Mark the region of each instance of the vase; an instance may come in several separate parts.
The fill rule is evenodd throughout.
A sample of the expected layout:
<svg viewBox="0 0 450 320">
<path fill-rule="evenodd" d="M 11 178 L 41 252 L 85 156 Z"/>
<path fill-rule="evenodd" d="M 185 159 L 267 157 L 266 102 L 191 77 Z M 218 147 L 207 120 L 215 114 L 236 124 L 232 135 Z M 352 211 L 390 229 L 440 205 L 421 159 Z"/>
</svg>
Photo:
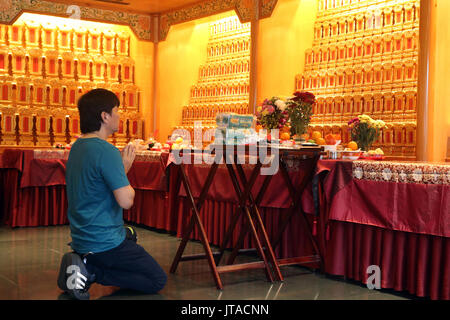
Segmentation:
<svg viewBox="0 0 450 320">
<path fill-rule="evenodd" d="M 291 127 L 291 135 L 294 136 L 299 136 L 299 138 L 302 134 L 306 133 L 307 129 L 307 125 L 303 124 L 305 123 L 300 123 L 298 124 L 292 124 Z"/>
<path fill-rule="evenodd" d="M 371 147 L 373 143 L 374 142 L 362 141 L 356 141 L 358 145 L 359 149 L 361 149 L 361 151 L 368 152 Z"/>
</svg>

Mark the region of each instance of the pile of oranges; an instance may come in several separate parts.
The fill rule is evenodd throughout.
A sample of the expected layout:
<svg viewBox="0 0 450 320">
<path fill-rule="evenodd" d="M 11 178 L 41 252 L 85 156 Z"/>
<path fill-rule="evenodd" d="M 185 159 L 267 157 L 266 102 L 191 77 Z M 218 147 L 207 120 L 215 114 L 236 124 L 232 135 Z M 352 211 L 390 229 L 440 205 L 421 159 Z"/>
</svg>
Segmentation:
<svg viewBox="0 0 450 320">
<path fill-rule="evenodd" d="M 325 145 L 326 143 L 325 139 L 322 136 L 321 132 L 317 131 L 313 131 L 311 135 L 311 140 L 314 140 L 316 144 L 321 145 Z"/>
<path fill-rule="evenodd" d="M 305 139 L 306 141 L 313 142 L 319 145 L 334 145 L 341 140 L 341 134 L 332 134 L 330 133 L 323 137 L 321 131 L 311 131 L 313 132 L 302 134 L 301 138 Z M 290 131 L 290 127 L 286 126 L 280 129 L 280 140 L 290 140 L 291 138 Z M 354 141 L 350 141 L 347 145 L 347 149 L 354 150 L 358 150 L 358 144 Z M 259 132 L 263 128 L 259 124 L 255 129 Z"/>
<path fill-rule="evenodd" d="M 283 140 L 289 140 L 291 139 L 290 132 L 290 127 L 286 126 L 284 126 L 280 131 L 280 139 Z"/>
<path fill-rule="evenodd" d="M 321 132 L 319 131 L 314 131 L 310 134 L 312 135 L 307 134 L 303 136 L 302 137 L 311 142 L 315 141 L 314 142 L 319 145 L 334 145 L 338 142 L 337 141 L 341 140 L 341 136 L 338 134 L 328 134 L 324 137 L 323 137 Z"/>
<path fill-rule="evenodd" d="M 356 142 L 355 141 L 351 141 L 347 144 L 347 148 L 353 150 L 351 151 L 355 151 L 358 150 L 358 146 Z"/>
</svg>

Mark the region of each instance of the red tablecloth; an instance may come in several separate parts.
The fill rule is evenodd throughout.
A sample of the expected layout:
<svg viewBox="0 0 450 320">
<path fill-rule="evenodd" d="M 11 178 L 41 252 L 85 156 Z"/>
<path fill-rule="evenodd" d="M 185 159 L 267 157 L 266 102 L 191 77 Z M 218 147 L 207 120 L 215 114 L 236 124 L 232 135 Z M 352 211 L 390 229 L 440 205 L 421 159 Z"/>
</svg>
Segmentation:
<svg viewBox="0 0 450 320">
<path fill-rule="evenodd" d="M 380 227 L 386 229 L 446 237 L 450 237 L 450 166 L 436 165 L 426 165 L 427 169 L 431 171 L 436 170 L 437 177 L 441 177 L 445 180 L 436 179 L 435 183 L 431 180 L 415 182 L 413 176 L 417 169 L 423 167 L 413 163 L 407 163 L 379 162 L 375 163 L 366 161 L 319 161 L 318 172 L 328 171 L 324 185 L 329 214 L 328 219 L 332 220 L 350 222 Z M 392 182 L 392 174 L 399 170 L 399 166 L 408 178 L 403 182 Z M 421 175 L 426 176 L 425 171 Z M 411 170 L 406 169 L 411 166 Z"/>
<path fill-rule="evenodd" d="M 40 151 L 13 149 L 6 149 L 3 154 L 1 166 L 3 179 L 2 185 L 4 190 L 3 222 L 12 227 L 60 225 L 68 223 L 66 211 L 67 207 L 67 202 L 65 190 L 65 172 L 68 153 L 63 151 Z M 139 223 L 170 231 L 175 231 L 174 223 L 170 219 L 170 215 L 160 215 L 159 212 L 165 212 L 172 208 L 168 194 L 168 182 L 166 178 L 165 166 L 167 159 L 167 153 L 153 159 L 142 161 L 135 161 L 128 174 L 130 183 L 136 191 L 135 204 L 130 210 L 124 210 L 124 220 Z M 44 157 L 56 157 L 62 157 L 58 159 L 52 158 L 48 159 Z"/>
<path fill-rule="evenodd" d="M 381 284 L 383 288 L 392 288 L 399 291 L 405 290 L 418 296 L 427 296 L 433 299 L 450 299 L 450 264 L 449 213 L 448 207 L 449 193 L 448 184 L 438 184 L 384 181 L 371 179 L 359 179 L 354 177 L 358 162 L 337 160 L 332 162 L 327 160 L 318 162 L 316 173 L 321 178 L 323 191 L 321 195 L 321 217 L 326 227 L 317 231 L 317 238 L 323 240 L 325 261 L 325 272 L 348 277 L 365 283 L 368 277 L 367 266 L 376 265 L 380 267 L 382 274 Z M 213 244 L 220 245 L 230 222 L 230 212 L 237 209 L 235 193 L 225 168 L 218 168 L 217 177 L 210 189 L 209 196 L 200 212 L 208 237 Z M 268 195 L 261 208 L 261 213 L 270 238 L 274 236 L 277 230 L 281 215 L 285 214 L 287 191 L 279 179 L 274 177 L 269 188 Z M 276 255 L 281 258 L 313 254 L 312 248 L 297 214 L 284 234 L 279 247 L 275 248 Z M 199 196 L 201 186 L 206 178 L 208 168 L 204 166 L 190 166 L 187 171 L 194 195 Z M 183 227 L 186 223 L 190 208 L 182 188 L 179 195 L 183 200 L 179 206 L 177 235 L 182 236 Z M 310 186 L 302 197 L 303 207 L 311 223 L 314 211 Z M 242 221 L 233 234 L 232 246 L 236 243 Z M 254 247 L 248 236 L 243 247 Z M 198 231 L 194 229 L 193 238 L 200 239 Z M 426 223 L 425 216 L 428 220 L 435 219 L 434 223 Z M 431 194 L 415 196 L 417 193 L 426 192 Z M 261 180 L 253 190 L 255 195 Z M 291 176 L 299 173 L 291 170 Z M 434 202 L 427 205 L 426 201 Z"/>
<path fill-rule="evenodd" d="M 368 161 L 341 161 L 319 161 L 316 174 L 324 176 L 324 193 L 327 199 L 326 203 L 330 206 L 327 218 L 331 220 L 350 222 L 375 226 L 387 229 L 447 237 L 450 237 L 450 184 L 436 183 L 424 183 L 396 182 L 380 180 L 354 178 L 354 173 Z M 213 199 L 217 201 L 237 203 L 237 198 L 226 168 L 221 166 L 217 171 L 214 181 L 209 189 L 207 199 Z M 261 203 L 261 207 L 269 208 L 286 208 L 291 204 L 288 190 L 284 185 L 280 171 L 272 179 L 265 197 Z M 189 179 L 194 197 L 198 197 L 209 170 L 209 166 L 203 165 L 187 166 L 186 172 Z M 289 166 L 289 174 L 295 186 L 305 174 L 301 164 Z M 310 186 L 303 195 L 302 202 L 306 212 L 313 214 L 314 210 Z M 264 176 L 259 176 L 252 191 L 255 198 L 262 185 Z M 250 166 L 244 166 L 244 170 L 248 179 L 251 171 Z M 187 196 L 182 185 L 179 196 Z M 449 176 L 450 178 L 450 166 L 447 166 Z"/>
<path fill-rule="evenodd" d="M 238 199 L 231 180 L 229 176 L 228 171 L 225 165 L 220 165 L 217 170 L 214 180 L 208 192 L 207 199 L 213 199 L 219 201 L 232 202 L 237 203 Z M 288 189 L 284 185 L 283 178 L 279 170 L 272 178 L 264 198 L 261 203 L 261 207 L 282 208 L 289 208 L 291 201 Z M 193 166 L 186 166 L 186 173 L 189 179 L 194 197 L 198 197 L 208 174 L 210 166 L 204 165 L 195 165 Z M 291 180 L 296 188 L 306 173 L 301 167 L 314 160 L 308 159 L 298 163 L 291 163 L 288 166 L 289 175 Z M 256 198 L 266 176 L 260 175 L 257 178 L 252 191 L 252 195 Z M 312 197 L 311 192 L 305 192 L 304 197 L 305 197 L 304 204 L 308 206 L 312 204 Z M 250 165 L 242 165 L 247 178 L 249 179 L 254 166 Z M 183 185 L 181 185 L 180 192 L 180 196 L 186 196 L 186 192 Z M 245 187 L 241 185 L 242 191 Z"/>
</svg>

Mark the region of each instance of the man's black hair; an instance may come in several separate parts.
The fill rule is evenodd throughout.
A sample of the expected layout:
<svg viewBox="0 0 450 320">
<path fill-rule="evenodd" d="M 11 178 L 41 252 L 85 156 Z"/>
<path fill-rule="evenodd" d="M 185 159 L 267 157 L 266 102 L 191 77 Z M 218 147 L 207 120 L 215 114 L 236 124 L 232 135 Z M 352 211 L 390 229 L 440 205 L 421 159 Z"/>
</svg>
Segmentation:
<svg viewBox="0 0 450 320">
<path fill-rule="evenodd" d="M 85 134 L 99 130 L 101 126 L 102 120 L 101 116 L 102 112 L 112 113 L 112 108 L 120 106 L 120 101 L 116 95 L 112 92 L 108 90 L 99 88 L 98 89 L 94 89 L 84 94 L 78 101 L 78 107 L 80 118 L 80 129 L 83 134 Z"/>
</svg>

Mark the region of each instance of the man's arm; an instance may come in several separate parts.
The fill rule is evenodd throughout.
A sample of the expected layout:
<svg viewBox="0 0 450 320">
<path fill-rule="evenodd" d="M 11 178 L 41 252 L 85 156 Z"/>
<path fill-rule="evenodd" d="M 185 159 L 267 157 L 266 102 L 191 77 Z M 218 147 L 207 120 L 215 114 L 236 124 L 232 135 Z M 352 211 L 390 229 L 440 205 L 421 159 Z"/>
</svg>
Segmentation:
<svg viewBox="0 0 450 320">
<path fill-rule="evenodd" d="M 124 209 L 129 209 L 133 206 L 134 202 L 135 192 L 133 188 L 129 185 L 125 186 L 117 189 L 113 191 L 114 196 L 120 207 Z"/>
</svg>

